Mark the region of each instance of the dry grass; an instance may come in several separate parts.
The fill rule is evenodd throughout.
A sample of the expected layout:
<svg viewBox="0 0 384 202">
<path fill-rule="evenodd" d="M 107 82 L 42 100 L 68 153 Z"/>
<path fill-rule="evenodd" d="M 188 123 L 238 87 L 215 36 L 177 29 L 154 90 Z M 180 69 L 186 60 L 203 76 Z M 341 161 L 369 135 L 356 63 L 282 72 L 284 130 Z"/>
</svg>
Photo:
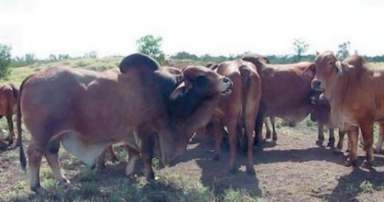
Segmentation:
<svg viewBox="0 0 384 202">
<path fill-rule="evenodd" d="M 147 182 L 142 175 L 129 178 L 124 175 L 125 162 L 113 163 L 108 163 L 107 169 L 97 172 L 88 168 L 65 151 L 61 151 L 61 163 L 67 176 L 71 181 L 71 185 L 58 184 L 44 161 L 41 172 L 42 185 L 47 189 L 46 193 L 38 195 L 29 191 L 27 178 L 20 168 L 18 161 L 18 155 L 17 150 L 0 152 L 0 201 L 232 201 L 357 201 L 383 201 L 384 195 L 384 155 L 377 155 L 375 162 L 377 172 L 370 172 L 364 169 L 351 169 L 343 166 L 343 156 L 334 154 L 330 149 L 317 147 L 314 143 L 316 138 L 316 124 L 309 120 L 305 120 L 294 128 L 286 126 L 279 121 L 277 126 L 279 137 L 277 146 L 267 142 L 264 151 L 255 150 L 255 164 L 256 176 L 249 176 L 244 173 L 244 166 L 245 158 L 239 154 L 239 173 L 229 176 L 227 168 L 228 152 L 223 153 L 223 160 L 219 162 L 212 161 L 212 145 L 198 144 L 191 144 L 187 153 L 176 166 L 155 171 L 157 179 L 153 182 Z M 115 67 L 119 60 L 115 58 L 102 60 L 77 60 L 65 61 L 60 64 L 84 68 L 94 68 L 100 70 Z M 40 66 L 34 66 L 14 68 L 8 80 L 17 84 L 21 82 L 24 77 L 43 68 L 48 68 L 58 64 L 54 63 Z M 0 127 L 7 136 L 5 120 L 1 119 Z M 120 159 L 126 159 L 125 151 L 120 148 L 119 153 Z M 26 140 L 24 144 L 28 145 L 29 133 L 24 135 Z M 375 67 L 382 64 L 374 64 Z"/>
</svg>

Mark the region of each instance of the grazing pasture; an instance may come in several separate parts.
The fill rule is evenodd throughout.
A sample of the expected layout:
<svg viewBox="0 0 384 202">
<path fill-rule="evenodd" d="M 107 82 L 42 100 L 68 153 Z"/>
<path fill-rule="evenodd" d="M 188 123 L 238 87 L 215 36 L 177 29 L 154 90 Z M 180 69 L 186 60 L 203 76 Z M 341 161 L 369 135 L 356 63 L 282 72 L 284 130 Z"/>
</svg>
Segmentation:
<svg viewBox="0 0 384 202">
<path fill-rule="evenodd" d="M 189 146 L 187 151 L 175 166 L 160 169 L 159 159 L 153 160 L 155 166 L 156 180 L 148 183 L 143 176 L 139 175 L 129 178 L 124 175 L 125 162 L 127 154 L 123 147 L 116 146 L 120 162 L 108 162 L 104 170 L 96 171 L 90 169 L 62 149 L 60 157 L 62 166 L 72 184 L 68 185 L 59 183 L 55 180 L 45 160 L 43 160 L 41 174 L 42 186 L 46 188 L 47 192 L 40 195 L 35 194 L 29 190 L 27 177 L 20 167 L 18 159 L 18 150 L 0 151 L 0 201 L 379 201 L 384 201 L 384 154 L 375 154 L 374 165 L 377 171 L 370 171 L 363 168 L 354 169 L 344 166 L 343 155 L 328 148 L 320 147 L 315 144 L 317 137 L 317 125 L 307 118 L 295 127 L 290 127 L 279 119 L 276 124 L 279 129 L 279 140 L 275 146 L 270 142 L 264 143 L 264 149 L 255 148 L 254 160 L 255 176 L 250 176 L 245 173 L 246 157 L 239 152 L 237 160 L 240 170 L 234 175 L 229 175 L 227 170 L 228 146 L 224 146 L 221 161 L 217 162 L 213 161 L 213 141 L 209 139 L 203 142 L 192 142 Z M 116 57 L 100 59 L 73 59 L 56 63 L 37 64 L 25 67 L 11 68 L 11 74 L 5 82 L 12 82 L 17 86 L 28 75 L 43 68 L 47 68 L 58 65 L 68 65 L 77 68 L 84 68 L 98 70 L 103 70 L 115 67 L 120 62 L 121 58 Z M 0 137 L 5 138 L 8 134 L 6 120 L 2 119 L 0 123 Z M 384 63 L 370 63 L 371 68 L 384 68 Z M 358 164 L 362 163 L 364 157 L 361 147 L 359 153 Z M 29 135 L 27 130 L 24 134 L 24 144 L 28 145 Z M 378 130 L 375 126 L 375 135 L 377 140 Z"/>
</svg>

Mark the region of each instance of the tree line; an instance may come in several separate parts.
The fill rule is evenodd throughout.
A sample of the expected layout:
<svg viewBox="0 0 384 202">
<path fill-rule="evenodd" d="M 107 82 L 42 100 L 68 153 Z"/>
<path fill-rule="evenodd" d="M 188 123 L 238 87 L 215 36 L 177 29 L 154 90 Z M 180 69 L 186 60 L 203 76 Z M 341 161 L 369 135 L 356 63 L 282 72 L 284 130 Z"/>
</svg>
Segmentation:
<svg viewBox="0 0 384 202">
<path fill-rule="evenodd" d="M 163 39 L 161 37 L 150 35 L 145 35 L 136 41 L 138 53 L 139 52 L 149 55 L 157 60 L 161 64 L 165 64 L 169 60 L 184 60 L 205 63 L 217 63 L 238 58 L 244 55 L 253 53 L 247 52 L 236 55 L 222 55 L 216 56 L 208 54 L 198 55 L 185 51 L 181 51 L 174 54 L 166 56 L 166 55 L 161 48 Z M 30 65 L 38 62 L 42 63 L 49 62 L 54 62 L 77 58 L 98 58 L 97 52 L 91 51 L 85 54 L 81 57 L 72 57 L 68 54 L 51 54 L 47 59 L 39 59 L 33 54 L 26 54 L 23 56 L 12 57 L 10 51 L 11 51 L 11 47 L 4 45 L 0 43 L 0 78 L 7 76 L 10 67 L 18 67 Z M 313 61 L 315 57 L 315 54 L 306 54 L 309 47 L 308 43 L 302 39 L 293 39 L 292 48 L 294 54 L 276 55 L 266 55 L 271 63 L 284 64 L 293 63 L 301 61 Z M 347 57 L 351 54 L 350 51 L 351 42 L 347 41 L 338 45 L 338 48 L 336 53 L 339 58 L 343 59 Z M 370 62 L 384 62 L 384 55 L 380 55 L 376 56 L 364 56 Z"/>
</svg>

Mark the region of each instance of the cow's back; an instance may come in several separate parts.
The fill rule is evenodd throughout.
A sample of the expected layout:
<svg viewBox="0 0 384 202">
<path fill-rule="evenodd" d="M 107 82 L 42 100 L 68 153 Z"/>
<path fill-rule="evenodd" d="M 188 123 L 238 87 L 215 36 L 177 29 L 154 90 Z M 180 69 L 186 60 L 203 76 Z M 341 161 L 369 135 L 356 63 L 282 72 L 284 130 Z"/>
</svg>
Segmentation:
<svg viewBox="0 0 384 202">
<path fill-rule="evenodd" d="M 29 79 L 24 86 L 23 93 L 21 100 L 21 109 L 27 126 L 31 133 L 56 135 L 62 131 L 73 130 L 79 132 L 80 137 L 85 142 L 91 143 L 120 141 L 127 135 L 126 132 L 131 130 L 139 125 L 165 115 L 166 111 L 161 93 L 161 89 L 156 89 L 152 84 L 149 78 L 139 78 L 143 75 L 129 74 L 121 74 L 114 72 L 109 72 L 99 73 L 91 71 L 66 68 L 59 67 L 46 70 L 36 74 Z M 42 130 L 41 125 L 45 125 L 45 131 L 38 131 Z"/>
<path fill-rule="evenodd" d="M 13 106 L 16 104 L 17 96 L 17 94 L 15 97 L 15 95 L 12 88 L 10 86 L 6 85 L 0 85 L 0 116 L 4 116 L 12 110 L 13 110 Z"/>
</svg>

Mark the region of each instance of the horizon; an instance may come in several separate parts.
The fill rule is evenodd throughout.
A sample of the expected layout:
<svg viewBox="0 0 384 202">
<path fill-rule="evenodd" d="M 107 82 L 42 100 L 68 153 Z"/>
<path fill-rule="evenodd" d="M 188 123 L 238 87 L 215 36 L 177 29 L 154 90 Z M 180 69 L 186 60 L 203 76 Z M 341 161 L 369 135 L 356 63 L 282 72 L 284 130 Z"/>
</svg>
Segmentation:
<svg viewBox="0 0 384 202">
<path fill-rule="evenodd" d="M 113 0 L 109 1 L 43 0 L 1 0 L 0 5 L 0 18 L 9 20 L 0 21 L 0 43 L 12 46 L 12 56 L 22 56 L 28 53 L 33 53 L 38 59 L 46 58 L 51 54 L 68 54 L 73 57 L 78 57 L 95 50 L 100 57 L 118 55 L 126 55 L 136 51 L 136 40 L 147 34 L 163 37 L 162 48 L 165 54 L 170 55 L 183 51 L 198 55 L 208 54 L 213 55 L 237 55 L 246 52 L 254 52 L 266 55 L 286 55 L 293 54 L 292 45 L 294 39 L 302 39 L 309 44 L 309 50 L 304 54 L 313 54 L 317 51 L 331 50 L 336 52 L 338 45 L 347 41 L 351 42 L 350 52 L 358 51 L 359 54 L 371 56 L 384 55 L 382 39 L 384 35 L 384 15 L 382 11 L 384 3 L 379 0 L 362 1 L 358 0 L 340 0 L 336 2 L 329 0 L 321 1 L 317 0 L 311 1 L 300 0 L 286 1 L 273 0 L 269 1 L 253 1 L 249 0 L 231 1 L 168 1 L 160 2 L 152 0 L 134 1 Z"/>
</svg>

